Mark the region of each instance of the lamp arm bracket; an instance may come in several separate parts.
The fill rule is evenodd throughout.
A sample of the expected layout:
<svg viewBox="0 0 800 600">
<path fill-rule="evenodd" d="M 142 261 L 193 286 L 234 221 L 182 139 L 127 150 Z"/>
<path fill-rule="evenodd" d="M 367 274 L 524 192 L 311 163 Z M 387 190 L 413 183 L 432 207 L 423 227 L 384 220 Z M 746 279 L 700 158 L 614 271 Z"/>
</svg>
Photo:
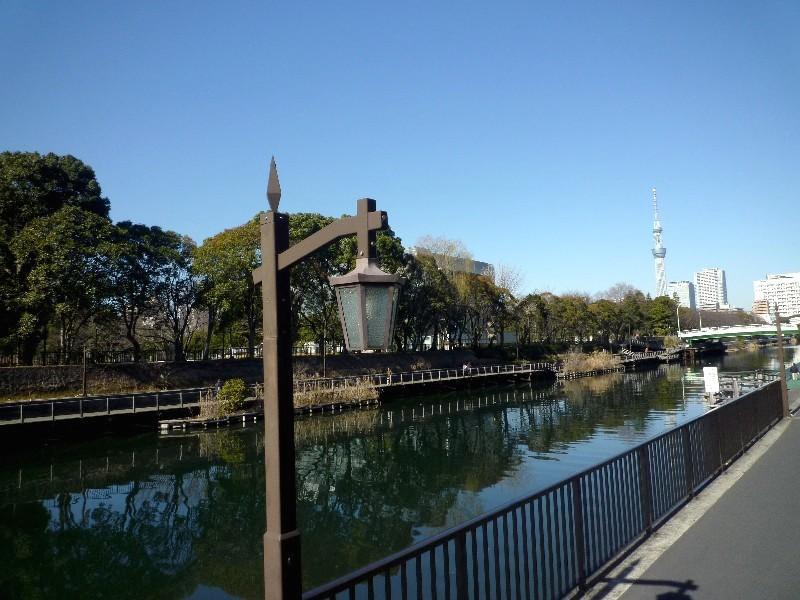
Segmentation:
<svg viewBox="0 0 800 600">
<path fill-rule="evenodd" d="M 345 236 L 357 234 L 363 227 L 364 219 L 362 215 L 346 217 L 337 220 L 285 250 L 278 255 L 278 270 L 285 270 L 313 253 Z M 388 219 L 385 211 L 373 211 L 366 214 L 366 230 L 371 231 L 388 229 Z"/>
</svg>

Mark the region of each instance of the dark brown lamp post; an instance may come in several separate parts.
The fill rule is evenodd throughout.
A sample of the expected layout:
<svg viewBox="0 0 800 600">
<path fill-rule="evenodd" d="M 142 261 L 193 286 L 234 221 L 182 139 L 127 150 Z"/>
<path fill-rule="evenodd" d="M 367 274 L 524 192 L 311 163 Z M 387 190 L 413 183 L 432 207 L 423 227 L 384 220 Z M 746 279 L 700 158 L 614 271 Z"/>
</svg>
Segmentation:
<svg viewBox="0 0 800 600">
<path fill-rule="evenodd" d="M 786 374 L 783 339 L 779 309 L 776 301 L 775 306 L 775 318 L 778 347 L 779 374 L 781 389 L 782 409 L 783 417 L 789 417 L 790 415 Z"/>
<path fill-rule="evenodd" d="M 263 312 L 263 352 L 267 530 L 264 536 L 264 574 L 265 596 L 268 600 L 299 599 L 302 592 L 300 552 L 300 534 L 297 529 L 295 467 L 293 384 L 289 271 L 292 266 L 316 251 L 347 235 L 358 235 L 357 269 L 341 277 L 330 279 L 336 290 L 348 350 L 387 349 L 390 344 L 400 278 L 383 272 L 377 267 L 376 232 L 389 227 L 386 212 L 377 211 L 373 199 L 358 199 L 356 216 L 341 218 L 289 248 L 288 215 L 278 212 L 281 192 L 274 158 L 271 162 L 267 192 L 270 209 L 262 218 L 261 227 L 262 266 L 253 272 L 254 281 L 262 284 Z"/>
</svg>

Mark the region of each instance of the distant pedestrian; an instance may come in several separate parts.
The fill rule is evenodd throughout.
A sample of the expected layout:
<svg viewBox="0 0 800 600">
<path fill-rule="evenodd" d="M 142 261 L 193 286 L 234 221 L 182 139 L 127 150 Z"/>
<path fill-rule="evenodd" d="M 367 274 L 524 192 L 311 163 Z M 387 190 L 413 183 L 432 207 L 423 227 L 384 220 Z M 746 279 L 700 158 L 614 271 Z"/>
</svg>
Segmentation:
<svg viewBox="0 0 800 600">
<path fill-rule="evenodd" d="M 798 380 L 800 377 L 800 367 L 799 369 L 797 363 L 793 363 L 789 370 L 790 371 L 792 380 Z"/>
</svg>

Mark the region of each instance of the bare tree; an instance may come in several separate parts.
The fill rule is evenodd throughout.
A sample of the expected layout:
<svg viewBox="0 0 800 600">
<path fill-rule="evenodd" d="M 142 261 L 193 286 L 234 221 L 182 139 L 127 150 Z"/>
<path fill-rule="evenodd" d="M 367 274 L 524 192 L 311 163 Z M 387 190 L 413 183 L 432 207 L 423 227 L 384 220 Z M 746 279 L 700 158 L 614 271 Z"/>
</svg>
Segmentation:
<svg viewBox="0 0 800 600">
<path fill-rule="evenodd" d="M 618 282 L 606 290 L 599 292 L 595 295 L 595 299 L 605 299 L 619 303 L 627 296 L 639 293 L 640 291 L 634 286 L 625 282 Z"/>
<path fill-rule="evenodd" d="M 524 281 L 524 277 L 517 268 L 508 264 L 500 263 L 494 269 L 494 281 L 496 286 L 505 290 L 513 296 L 518 297 Z"/>
<path fill-rule="evenodd" d="M 471 273 L 473 269 L 473 256 L 462 241 L 457 239 L 451 239 L 441 236 L 424 235 L 418 239 L 415 247 L 418 253 L 432 255 L 439 269 L 451 274 L 457 272 L 466 272 Z"/>
</svg>

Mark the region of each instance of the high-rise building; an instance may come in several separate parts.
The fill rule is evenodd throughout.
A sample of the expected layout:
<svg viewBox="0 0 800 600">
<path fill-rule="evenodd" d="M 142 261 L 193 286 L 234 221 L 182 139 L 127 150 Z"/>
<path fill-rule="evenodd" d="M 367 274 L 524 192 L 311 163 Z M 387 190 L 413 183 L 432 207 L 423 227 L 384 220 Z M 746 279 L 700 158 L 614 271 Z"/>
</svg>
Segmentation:
<svg viewBox="0 0 800 600">
<path fill-rule="evenodd" d="M 800 314 L 800 272 L 768 275 L 766 279 L 754 281 L 754 293 L 755 301 L 766 301 L 771 309 L 776 303 L 781 316 L 792 316 Z"/>
<path fill-rule="evenodd" d="M 659 216 L 656 192 L 656 188 L 652 188 L 652 200 L 654 212 L 653 235 L 653 241 L 654 245 L 652 251 L 655 265 L 656 287 L 655 297 L 667 295 L 667 284 L 664 263 L 666 249 L 663 245 L 662 240 L 662 229 Z"/>
<path fill-rule="evenodd" d="M 727 291 L 726 279 L 724 270 L 720 268 L 706 268 L 694 274 L 694 279 L 696 298 L 696 304 L 699 309 L 706 310 L 716 310 L 722 308 L 728 308 Z"/>
<path fill-rule="evenodd" d="M 667 288 L 667 293 L 670 298 L 675 298 L 680 306 L 692 309 L 692 310 L 696 308 L 695 296 L 695 289 L 693 283 L 690 281 L 679 281 L 675 282 L 669 282 Z"/>
<path fill-rule="evenodd" d="M 766 323 L 773 323 L 773 312 L 770 310 L 769 301 L 762 299 L 753 301 L 751 313 Z"/>
</svg>

